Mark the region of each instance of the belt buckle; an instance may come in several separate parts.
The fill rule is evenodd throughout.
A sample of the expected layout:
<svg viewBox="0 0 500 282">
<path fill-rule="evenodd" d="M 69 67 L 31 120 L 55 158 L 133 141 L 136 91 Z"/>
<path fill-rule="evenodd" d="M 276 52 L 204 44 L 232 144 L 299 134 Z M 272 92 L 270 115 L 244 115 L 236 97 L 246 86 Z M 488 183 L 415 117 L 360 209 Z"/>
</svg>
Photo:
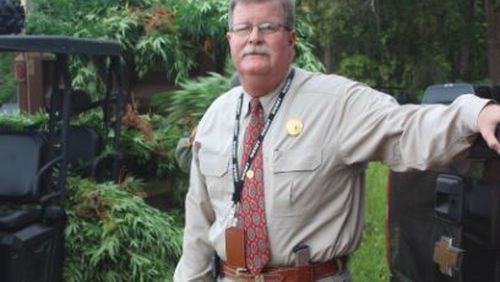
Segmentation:
<svg viewBox="0 0 500 282">
<path fill-rule="evenodd" d="M 237 278 L 239 278 L 242 272 L 246 272 L 247 270 L 246 268 L 242 267 L 237 267 L 235 270 L 235 274 Z"/>
<path fill-rule="evenodd" d="M 255 276 L 254 281 L 257 282 L 265 282 L 264 275 L 265 274 L 259 274 Z"/>
</svg>

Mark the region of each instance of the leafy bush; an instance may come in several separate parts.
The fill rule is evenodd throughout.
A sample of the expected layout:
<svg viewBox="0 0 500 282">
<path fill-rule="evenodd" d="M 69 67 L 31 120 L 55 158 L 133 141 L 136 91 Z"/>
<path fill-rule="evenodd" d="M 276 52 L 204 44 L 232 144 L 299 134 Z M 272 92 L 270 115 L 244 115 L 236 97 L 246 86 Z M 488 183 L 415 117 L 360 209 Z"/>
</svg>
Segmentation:
<svg viewBox="0 0 500 282">
<path fill-rule="evenodd" d="M 146 195 L 143 191 L 144 185 L 142 180 L 126 177 L 120 184 L 104 183 L 100 184 L 74 176 L 68 178 L 66 187 L 67 193 L 63 202 L 69 219 L 65 231 L 65 250 L 64 281 L 167 281 L 172 277 L 174 268 L 181 251 L 182 218 L 175 211 L 163 212 L 145 203 L 141 196 Z M 160 157 L 153 157 L 158 150 L 164 150 L 170 136 L 179 136 L 168 133 L 170 129 L 165 118 L 153 116 L 149 119 L 152 125 L 161 129 L 153 132 L 154 139 L 147 140 L 143 132 L 137 128 L 125 125 L 122 134 L 122 148 L 128 149 L 127 154 L 136 158 L 136 162 L 146 163 L 148 168 L 153 170 L 152 178 L 162 177 L 176 169 L 174 162 L 165 151 Z M 19 130 L 34 130 L 47 132 L 48 114 L 27 115 L 17 114 L 0 114 L 0 125 Z M 92 111 L 78 117 L 73 124 L 89 124 L 97 127 L 101 126 L 102 114 L 98 111 Z M 126 169 L 133 175 L 139 174 L 130 168 Z M 108 136 L 110 142 L 112 136 Z"/>
<path fill-rule="evenodd" d="M 135 112 L 134 118 L 141 121 L 146 129 L 139 129 L 131 126 L 125 122 L 125 126 L 122 130 L 122 135 L 121 150 L 125 155 L 125 161 L 126 171 L 136 176 L 146 179 L 158 179 L 175 178 L 175 175 L 179 173 L 174 154 L 178 139 L 180 135 L 177 127 L 175 126 L 166 118 L 156 114 L 139 115 Z"/>
<path fill-rule="evenodd" d="M 16 90 L 17 82 L 15 78 L 13 73 L 13 69 L 14 55 L 7 53 L 1 53 L 0 56 L 0 104 L 12 102 L 16 100 L 17 96 Z"/>
<path fill-rule="evenodd" d="M 157 109 L 167 113 L 170 121 L 174 122 L 183 129 L 190 128 L 194 128 L 209 105 L 221 94 L 227 90 L 229 83 L 229 78 L 216 73 L 210 73 L 208 76 L 184 81 L 180 83 L 181 89 L 169 92 L 156 94 L 151 101 Z"/>
<path fill-rule="evenodd" d="M 104 1 L 100 0 L 80 1 L 56 0 L 35 0 L 31 2 L 32 8 L 27 21 L 27 33 L 34 34 L 59 34 L 80 37 L 103 37 L 116 40 L 121 43 L 123 50 L 122 54 L 123 60 L 128 69 L 129 82 L 133 83 L 150 71 L 161 67 L 167 75 L 166 80 L 177 83 L 180 79 L 186 79 L 195 66 L 195 59 L 202 54 L 209 54 L 215 50 L 220 50 L 224 55 L 225 45 L 221 46 L 216 41 L 224 37 L 226 28 L 225 19 L 219 16 L 224 12 L 223 0 L 215 0 L 207 1 L 201 6 L 198 1 L 165 0 L 161 1 Z M 93 78 L 80 73 L 89 68 L 88 62 L 77 61 L 72 69 L 77 72 L 77 76 L 86 77 L 87 83 Z M 73 82 L 78 82 L 80 87 L 87 87 L 80 79 Z M 207 19 L 211 19 L 210 25 L 206 24 Z"/>
<path fill-rule="evenodd" d="M 48 131 L 48 115 L 44 113 L 40 113 L 31 115 L 22 114 L 0 113 L 0 125 L 16 130 L 29 129 L 45 131 Z"/>
<path fill-rule="evenodd" d="M 65 204 L 68 220 L 65 232 L 65 252 L 64 281 L 167 281 L 172 277 L 174 268 L 181 252 L 181 224 L 176 214 L 162 212 L 146 204 L 143 199 L 124 190 L 121 186 L 109 183 L 99 184 L 79 178 L 73 177 L 68 179 L 68 196 Z"/>
</svg>

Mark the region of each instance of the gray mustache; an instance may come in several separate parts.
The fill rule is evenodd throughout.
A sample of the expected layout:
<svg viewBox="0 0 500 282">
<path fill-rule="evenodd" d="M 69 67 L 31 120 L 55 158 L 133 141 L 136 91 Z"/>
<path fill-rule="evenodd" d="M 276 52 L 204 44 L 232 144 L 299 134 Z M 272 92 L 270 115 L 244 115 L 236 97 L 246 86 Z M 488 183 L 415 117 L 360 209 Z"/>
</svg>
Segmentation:
<svg viewBox="0 0 500 282">
<path fill-rule="evenodd" d="M 268 48 L 264 46 L 249 45 L 243 48 L 240 52 L 240 57 L 244 57 L 246 55 L 250 54 L 265 55 L 269 55 L 271 54 L 271 50 Z"/>
</svg>

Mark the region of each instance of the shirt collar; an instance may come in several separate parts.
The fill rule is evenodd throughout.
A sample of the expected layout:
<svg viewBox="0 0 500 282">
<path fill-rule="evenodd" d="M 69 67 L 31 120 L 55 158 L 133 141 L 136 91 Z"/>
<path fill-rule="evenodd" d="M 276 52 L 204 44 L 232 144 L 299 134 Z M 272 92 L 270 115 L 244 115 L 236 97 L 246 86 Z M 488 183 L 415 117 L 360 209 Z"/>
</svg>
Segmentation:
<svg viewBox="0 0 500 282">
<path fill-rule="evenodd" d="M 261 104 L 264 111 L 264 115 L 267 116 L 271 110 L 272 106 L 278 95 L 286 79 L 284 79 L 277 88 L 272 91 L 271 92 L 260 97 L 259 98 Z M 245 117 L 250 113 L 250 101 L 252 98 L 247 92 L 243 90 L 244 95 L 243 99 L 243 103 L 242 116 Z M 292 69 L 290 68 L 285 77 L 286 78 Z"/>
</svg>

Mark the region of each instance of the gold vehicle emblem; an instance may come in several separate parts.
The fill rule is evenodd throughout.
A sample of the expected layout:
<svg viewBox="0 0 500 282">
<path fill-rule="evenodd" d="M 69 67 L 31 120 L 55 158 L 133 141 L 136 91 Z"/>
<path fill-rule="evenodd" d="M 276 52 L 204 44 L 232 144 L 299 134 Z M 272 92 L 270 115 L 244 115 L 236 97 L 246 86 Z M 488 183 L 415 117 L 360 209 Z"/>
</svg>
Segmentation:
<svg viewBox="0 0 500 282">
<path fill-rule="evenodd" d="M 434 262 L 439 265 L 440 272 L 451 277 L 453 277 L 455 271 L 459 271 L 461 267 L 462 259 L 464 250 L 458 248 L 453 246 L 453 239 L 442 235 L 440 241 L 436 242 L 435 245 L 433 258 Z"/>
</svg>

